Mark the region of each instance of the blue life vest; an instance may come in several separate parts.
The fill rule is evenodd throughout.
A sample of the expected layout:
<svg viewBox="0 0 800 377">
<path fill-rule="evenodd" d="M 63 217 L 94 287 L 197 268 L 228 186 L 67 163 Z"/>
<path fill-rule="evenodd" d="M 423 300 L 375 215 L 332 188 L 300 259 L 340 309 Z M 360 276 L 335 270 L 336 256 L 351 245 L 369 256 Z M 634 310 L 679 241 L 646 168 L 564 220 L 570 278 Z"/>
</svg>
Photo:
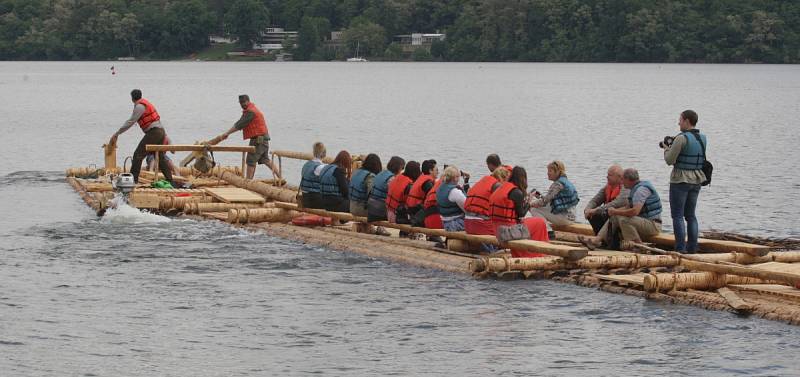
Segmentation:
<svg viewBox="0 0 800 377">
<path fill-rule="evenodd" d="M 325 196 L 337 196 L 341 197 L 338 183 L 334 175 L 334 172 L 338 166 L 333 164 L 330 164 L 323 167 L 320 174 L 321 194 Z"/>
<path fill-rule="evenodd" d="M 551 213 L 557 214 L 565 212 L 570 208 L 576 206 L 580 200 L 577 192 L 573 184 L 568 180 L 566 176 L 560 176 L 557 181 L 561 183 L 564 187 L 553 199 L 551 203 Z"/>
<path fill-rule="evenodd" d="M 639 216 L 648 219 L 655 219 L 659 218 L 662 211 L 662 207 L 661 200 L 654 186 L 648 181 L 639 181 L 630 191 L 628 199 L 631 206 L 633 206 L 633 201 L 634 195 L 639 188 L 644 187 L 648 188 L 651 192 L 651 196 L 648 196 L 638 215 Z"/>
<path fill-rule="evenodd" d="M 702 145 L 692 133 L 691 131 L 687 131 L 681 133 L 686 139 L 686 144 L 684 144 L 678 156 L 674 167 L 683 170 L 702 170 L 704 162 L 704 157 Z M 696 131 L 703 143 L 707 145 L 706 136 Z"/>
<path fill-rule="evenodd" d="M 450 183 L 442 183 L 436 192 L 436 199 L 439 212 L 442 217 L 452 217 L 461 215 L 465 215 L 463 211 L 456 203 L 449 200 L 449 193 L 454 189 L 461 190 L 461 188 L 454 184 Z"/>
<path fill-rule="evenodd" d="M 365 203 L 367 202 L 369 194 L 367 191 L 366 180 L 369 176 L 375 176 L 374 173 L 362 168 L 356 170 L 352 177 L 349 187 L 350 187 L 350 200 L 354 202 Z"/>
<path fill-rule="evenodd" d="M 388 189 L 389 181 L 394 177 L 394 173 L 388 170 L 384 170 L 375 176 L 373 183 L 373 188 L 370 194 L 370 198 L 374 198 L 380 201 L 385 201 L 388 193 Z"/>
<path fill-rule="evenodd" d="M 311 193 L 321 193 L 320 177 L 314 174 L 315 169 L 322 163 L 318 161 L 310 160 L 303 165 L 301 172 L 301 177 L 300 188 L 302 192 Z"/>
</svg>

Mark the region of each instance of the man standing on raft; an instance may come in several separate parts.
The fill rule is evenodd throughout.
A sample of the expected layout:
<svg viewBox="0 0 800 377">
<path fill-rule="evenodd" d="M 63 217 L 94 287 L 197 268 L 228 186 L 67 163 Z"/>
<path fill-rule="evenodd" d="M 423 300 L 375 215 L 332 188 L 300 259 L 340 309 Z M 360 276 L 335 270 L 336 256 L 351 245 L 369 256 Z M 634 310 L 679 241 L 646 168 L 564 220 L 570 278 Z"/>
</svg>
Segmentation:
<svg viewBox="0 0 800 377">
<path fill-rule="evenodd" d="M 118 136 L 125 132 L 137 123 L 145 134 L 138 145 L 133 155 L 130 173 L 134 176 L 134 181 L 138 183 L 139 176 L 142 164 L 147 154 L 145 149 L 147 144 L 156 145 L 160 145 L 164 143 L 165 135 L 165 131 L 160 121 L 160 116 L 154 106 L 148 101 L 142 97 L 142 92 L 138 89 L 131 90 L 131 97 L 134 107 L 132 115 L 112 137 L 109 143 L 111 145 L 116 145 Z M 159 152 L 159 169 L 164 175 L 166 180 L 173 184 L 172 173 L 164 152 Z"/>
<path fill-rule="evenodd" d="M 268 132 L 267 123 L 263 114 L 250 100 L 249 95 L 239 95 L 239 103 L 243 111 L 241 118 L 227 131 L 220 136 L 225 139 L 234 132 L 241 130 L 243 133 L 243 139 L 249 139 L 249 145 L 256 147 L 255 153 L 247 153 L 246 160 L 247 169 L 246 176 L 249 179 L 253 179 L 257 164 L 263 164 L 269 167 L 278 178 L 280 178 L 280 172 L 271 162 L 268 155 L 270 138 Z"/>
</svg>

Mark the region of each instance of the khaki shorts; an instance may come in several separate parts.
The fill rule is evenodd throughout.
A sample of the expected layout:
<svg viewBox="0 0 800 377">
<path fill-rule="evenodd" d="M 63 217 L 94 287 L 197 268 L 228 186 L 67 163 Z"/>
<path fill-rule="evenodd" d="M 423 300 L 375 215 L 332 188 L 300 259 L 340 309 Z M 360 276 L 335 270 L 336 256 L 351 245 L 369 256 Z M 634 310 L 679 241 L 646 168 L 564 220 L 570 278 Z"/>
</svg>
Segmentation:
<svg viewBox="0 0 800 377">
<path fill-rule="evenodd" d="M 269 162 L 269 136 L 258 136 L 250 139 L 249 145 L 256 147 L 255 153 L 248 152 L 246 156 L 246 164 L 249 166 L 255 166 L 258 164 L 265 164 Z"/>
</svg>

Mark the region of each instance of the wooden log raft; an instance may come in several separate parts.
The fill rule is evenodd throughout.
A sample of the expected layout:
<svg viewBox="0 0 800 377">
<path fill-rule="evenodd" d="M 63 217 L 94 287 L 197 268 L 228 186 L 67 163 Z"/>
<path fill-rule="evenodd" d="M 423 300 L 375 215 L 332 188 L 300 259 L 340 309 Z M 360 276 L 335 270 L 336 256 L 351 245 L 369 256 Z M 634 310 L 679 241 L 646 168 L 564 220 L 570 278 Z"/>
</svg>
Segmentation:
<svg viewBox="0 0 800 377">
<path fill-rule="evenodd" d="M 294 191 L 281 188 L 270 185 L 257 181 L 247 179 L 236 175 L 230 172 L 223 171 L 217 175 L 221 179 L 237 187 L 256 192 L 264 196 L 265 198 L 287 203 L 295 203 L 297 193 Z"/>
<path fill-rule="evenodd" d="M 381 221 L 372 223 L 372 224 L 401 230 L 410 233 L 420 233 L 432 236 L 437 236 L 458 239 L 464 241 L 480 243 L 487 243 L 504 247 L 540 253 L 562 257 L 571 260 L 575 260 L 580 259 L 588 255 L 588 250 L 569 246 L 551 244 L 546 242 L 529 240 L 519 240 L 511 241 L 501 246 L 494 236 L 488 236 L 470 235 L 463 232 L 450 232 L 438 229 L 431 229 L 411 226 L 404 224 L 398 224 Z M 363 217 L 358 217 L 349 213 L 333 212 L 318 209 L 298 208 L 298 204 L 275 202 L 276 207 L 281 208 L 295 210 L 315 214 L 321 216 L 334 218 L 345 221 L 353 221 L 366 223 L 367 219 Z"/>
</svg>

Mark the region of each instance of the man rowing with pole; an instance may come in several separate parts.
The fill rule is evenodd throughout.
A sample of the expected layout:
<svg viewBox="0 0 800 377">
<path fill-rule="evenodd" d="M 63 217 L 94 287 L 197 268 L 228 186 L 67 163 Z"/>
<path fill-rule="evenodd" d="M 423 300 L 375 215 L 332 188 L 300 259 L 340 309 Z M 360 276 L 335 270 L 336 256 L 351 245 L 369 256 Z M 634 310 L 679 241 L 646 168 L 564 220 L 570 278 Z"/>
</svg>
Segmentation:
<svg viewBox="0 0 800 377">
<path fill-rule="evenodd" d="M 246 163 L 247 167 L 246 176 L 249 179 L 253 179 L 257 164 L 263 164 L 270 168 L 277 177 L 280 178 L 280 172 L 269 158 L 269 136 L 266 119 L 261 111 L 251 102 L 248 95 L 239 95 L 239 103 L 243 111 L 241 118 L 227 131 L 220 136 L 223 140 L 233 133 L 241 130 L 243 133 L 243 139 L 249 139 L 249 145 L 256 148 L 255 154 L 248 152 L 246 158 Z"/>
</svg>

